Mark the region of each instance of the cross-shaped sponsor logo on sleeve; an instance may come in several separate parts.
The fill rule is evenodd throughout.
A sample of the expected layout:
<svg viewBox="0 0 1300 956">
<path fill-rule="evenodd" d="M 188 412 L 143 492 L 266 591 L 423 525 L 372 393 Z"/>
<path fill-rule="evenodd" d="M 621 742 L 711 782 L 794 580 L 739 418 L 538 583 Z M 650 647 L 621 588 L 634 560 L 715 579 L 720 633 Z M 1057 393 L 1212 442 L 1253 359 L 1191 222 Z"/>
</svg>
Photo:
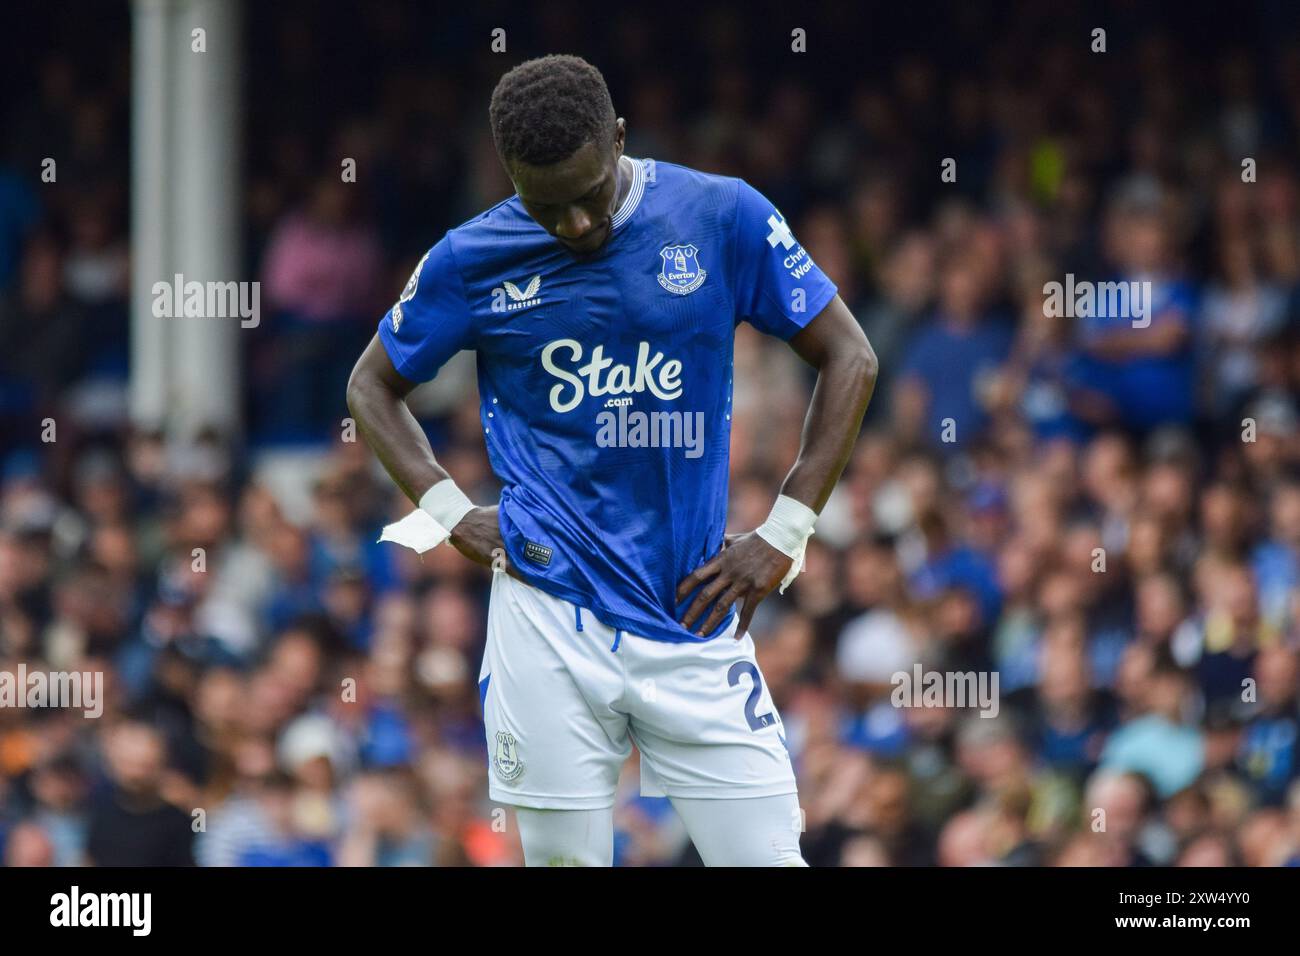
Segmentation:
<svg viewBox="0 0 1300 956">
<path fill-rule="evenodd" d="M 768 217 L 767 224 L 773 229 L 766 237 L 770 246 L 774 249 L 779 242 L 788 251 L 795 243 L 792 233 L 785 221 L 774 214 Z"/>
</svg>

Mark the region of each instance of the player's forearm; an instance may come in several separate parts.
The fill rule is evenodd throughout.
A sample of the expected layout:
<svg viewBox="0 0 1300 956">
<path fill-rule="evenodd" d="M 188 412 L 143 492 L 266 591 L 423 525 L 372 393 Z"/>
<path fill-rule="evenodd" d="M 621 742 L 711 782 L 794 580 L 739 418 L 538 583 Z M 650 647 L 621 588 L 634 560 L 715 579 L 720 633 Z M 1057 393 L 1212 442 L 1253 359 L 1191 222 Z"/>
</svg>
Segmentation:
<svg viewBox="0 0 1300 956">
<path fill-rule="evenodd" d="M 403 400 L 380 388 L 349 390 L 349 406 L 361 432 L 391 478 L 413 503 L 418 503 L 423 493 L 435 484 L 450 476 L 437 464 L 427 437 Z"/>
<path fill-rule="evenodd" d="M 878 364 L 871 346 L 862 338 L 859 345 L 838 350 L 821 364 L 809 411 L 804 426 L 799 457 L 782 486 L 781 494 L 798 500 L 817 512 L 821 511 L 849 460 L 877 380 Z"/>
<path fill-rule="evenodd" d="M 437 463 L 427 438 L 405 402 L 405 396 L 397 393 L 391 386 L 365 368 L 364 357 L 352 374 L 347 391 L 348 406 L 360 431 L 392 479 L 413 503 L 418 503 L 422 495 L 433 485 L 450 476 Z"/>
</svg>

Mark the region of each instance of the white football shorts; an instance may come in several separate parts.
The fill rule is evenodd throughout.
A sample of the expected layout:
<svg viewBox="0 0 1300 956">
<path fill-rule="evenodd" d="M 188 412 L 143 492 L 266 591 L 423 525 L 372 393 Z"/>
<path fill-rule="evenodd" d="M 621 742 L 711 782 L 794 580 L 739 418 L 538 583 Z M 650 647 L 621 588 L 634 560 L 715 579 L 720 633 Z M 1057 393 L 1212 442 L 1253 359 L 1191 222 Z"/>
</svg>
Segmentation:
<svg viewBox="0 0 1300 956">
<path fill-rule="evenodd" d="M 758 668 L 751 636 L 733 639 L 738 617 L 729 631 L 704 643 L 666 643 L 615 630 L 600 623 L 591 613 L 498 571 L 493 575 L 485 652 L 479 682 L 486 729 L 491 799 L 510 805 L 539 809 L 601 809 L 613 806 L 620 770 L 635 742 L 641 757 L 641 789 L 644 796 L 730 799 L 795 793 L 797 789 L 782 723 Z"/>
</svg>

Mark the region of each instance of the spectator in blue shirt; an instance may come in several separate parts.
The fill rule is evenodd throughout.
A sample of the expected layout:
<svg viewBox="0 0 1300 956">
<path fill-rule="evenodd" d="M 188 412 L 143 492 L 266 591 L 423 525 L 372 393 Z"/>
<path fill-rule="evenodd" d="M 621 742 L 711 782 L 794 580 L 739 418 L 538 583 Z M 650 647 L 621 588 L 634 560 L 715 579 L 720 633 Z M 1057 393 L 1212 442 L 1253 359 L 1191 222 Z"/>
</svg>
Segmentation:
<svg viewBox="0 0 1300 956">
<path fill-rule="evenodd" d="M 914 335 L 906 348 L 893 403 L 902 427 L 911 429 L 942 450 L 966 447 L 983 432 L 988 420 L 984 396 L 998 368 L 1010 351 L 1012 339 L 1010 327 L 992 318 L 985 307 L 986 290 L 982 286 L 980 267 L 968 256 L 957 255 L 945 265 L 942 273 L 939 305 L 935 317 Z"/>
<path fill-rule="evenodd" d="M 1077 315 L 1083 360 L 1078 371 L 1081 385 L 1094 394 L 1090 416 L 1094 424 L 1121 424 L 1134 431 L 1145 432 L 1166 424 L 1189 424 L 1194 417 L 1195 369 L 1191 338 L 1191 324 L 1195 306 L 1193 286 L 1174 277 L 1162 196 L 1158 188 L 1141 179 L 1126 186 L 1114 201 L 1107 220 L 1107 253 L 1117 272 L 1106 279 L 1143 290 L 1136 301 L 1130 294 L 1127 303 L 1097 293 L 1087 315 Z"/>
</svg>

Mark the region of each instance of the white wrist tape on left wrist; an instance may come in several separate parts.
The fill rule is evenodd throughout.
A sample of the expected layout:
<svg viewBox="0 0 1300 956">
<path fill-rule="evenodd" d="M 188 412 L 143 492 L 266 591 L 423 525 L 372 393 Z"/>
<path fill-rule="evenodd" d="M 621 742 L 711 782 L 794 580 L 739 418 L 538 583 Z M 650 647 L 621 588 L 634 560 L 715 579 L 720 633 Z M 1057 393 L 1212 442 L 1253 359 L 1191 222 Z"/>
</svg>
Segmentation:
<svg viewBox="0 0 1300 956">
<path fill-rule="evenodd" d="M 814 525 L 818 516 L 811 508 L 792 498 L 780 494 L 767 519 L 755 532 L 774 548 L 792 558 L 792 565 L 780 585 L 780 594 L 784 592 L 789 585 L 802 571 L 807 540 L 814 532 Z"/>
</svg>

